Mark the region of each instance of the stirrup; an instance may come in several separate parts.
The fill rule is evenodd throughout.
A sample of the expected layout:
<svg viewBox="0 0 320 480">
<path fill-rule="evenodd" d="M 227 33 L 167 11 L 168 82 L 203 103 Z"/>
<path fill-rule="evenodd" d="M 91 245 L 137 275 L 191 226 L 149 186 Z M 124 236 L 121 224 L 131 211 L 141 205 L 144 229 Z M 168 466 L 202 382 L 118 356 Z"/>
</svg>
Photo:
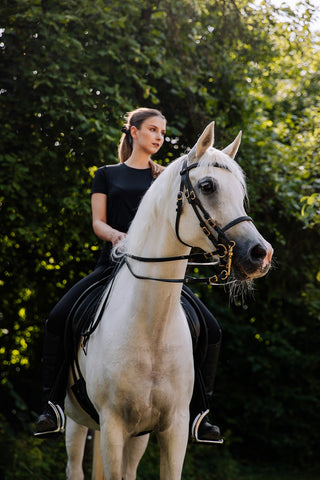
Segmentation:
<svg viewBox="0 0 320 480">
<path fill-rule="evenodd" d="M 192 439 L 197 443 L 217 444 L 221 444 L 225 441 L 222 438 L 218 440 L 201 440 L 198 436 L 198 430 L 201 423 L 204 417 L 208 414 L 210 410 L 208 408 L 207 410 L 203 412 L 198 414 L 195 418 L 192 425 L 191 431 Z"/>
<path fill-rule="evenodd" d="M 55 404 L 50 401 L 48 401 L 49 406 L 51 407 L 56 417 L 57 428 L 54 430 L 45 431 L 41 432 L 36 432 L 35 431 L 34 436 L 40 436 L 38 437 L 45 436 L 50 436 L 51 434 L 62 433 L 64 432 L 65 428 L 65 416 L 63 411 L 61 407 L 57 404 Z"/>
</svg>

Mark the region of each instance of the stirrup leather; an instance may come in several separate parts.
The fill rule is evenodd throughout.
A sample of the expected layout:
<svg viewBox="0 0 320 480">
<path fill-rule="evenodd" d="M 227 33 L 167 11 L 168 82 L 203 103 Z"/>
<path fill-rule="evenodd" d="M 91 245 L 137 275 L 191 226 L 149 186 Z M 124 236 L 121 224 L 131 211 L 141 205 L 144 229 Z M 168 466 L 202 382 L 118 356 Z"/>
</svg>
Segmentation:
<svg viewBox="0 0 320 480">
<path fill-rule="evenodd" d="M 199 427 L 204 417 L 209 413 L 209 409 L 207 409 L 207 410 L 203 412 L 198 414 L 195 418 L 193 422 L 191 430 L 191 434 L 193 439 L 196 443 L 222 444 L 224 441 L 222 438 L 218 440 L 202 440 L 198 437 L 198 433 Z"/>
<path fill-rule="evenodd" d="M 48 401 L 48 403 L 52 409 L 56 417 L 57 428 L 54 430 L 39 432 L 34 433 L 34 436 L 41 436 L 49 434 L 58 433 L 63 433 L 65 429 L 65 416 L 63 411 L 61 407 L 60 406 L 55 404 L 50 401 Z"/>
</svg>

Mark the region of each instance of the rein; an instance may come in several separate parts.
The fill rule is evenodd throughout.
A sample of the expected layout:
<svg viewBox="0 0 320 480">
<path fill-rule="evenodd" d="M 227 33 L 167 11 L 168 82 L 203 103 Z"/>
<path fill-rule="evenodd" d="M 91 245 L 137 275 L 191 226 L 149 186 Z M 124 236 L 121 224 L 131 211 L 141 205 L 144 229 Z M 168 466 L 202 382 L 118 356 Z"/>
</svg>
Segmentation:
<svg viewBox="0 0 320 480">
<path fill-rule="evenodd" d="M 222 257 L 217 250 L 207 253 L 206 252 L 187 255 L 172 257 L 141 257 L 129 254 L 124 254 L 124 261 L 128 268 L 130 272 L 135 278 L 149 280 L 153 280 L 162 282 L 173 283 L 178 283 L 195 284 L 195 283 L 211 285 L 215 285 L 218 279 L 216 275 L 209 277 L 202 278 L 187 276 L 183 278 L 179 279 L 172 279 L 149 277 L 139 275 L 133 272 L 132 268 L 128 261 L 128 257 L 142 262 L 158 263 L 162 262 L 175 261 L 189 259 L 205 258 L 207 259 L 216 256 Z M 216 263 L 210 262 L 205 263 L 201 262 L 189 263 L 188 261 L 188 265 L 207 266 L 216 266 L 217 262 Z"/>
<path fill-rule="evenodd" d="M 209 238 L 215 250 L 208 252 L 198 253 L 187 255 L 168 257 L 141 257 L 126 253 L 124 255 L 124 260 L 130 272 L 135 278 L 147 280 L 152 280 L 173 283 L 181 283 L 192 284 L 197 283 L 211 285 L 216 285 L 220 281 L 226 281 L 230 274 L 233 254 L 233 250 L 236 244 L 233 240 L 229 240 L 225 234 L 227 230 L 244 221 L 254 221 L 248 216 L 242 216 L 235 219 L 222 228 L 218 226 L 216 222 L 205 209 L 196 194 L 190 180 L 189 174 L 190 170 L 198 166 L 198 162 L 189 166 L 187 164 L 187 157 L 180 172 L 181 179 L 180 188 L 177 195 L 176 218 L 175 229 L 178 240 L 183 244 L 191 248 L 193 247 L 182 240 L 179 233 L 179 227 L 183 206 L 184 195 L 192 207 L 199 221 L 200 226 L 205 235 Z M 190 263 L 193 265 L 212 265 L 222 268 L 222 271 L 211 277 L 206 277 L 202 278 L 186 276 L 184 278 L 174 279 L 156 278 L 138 275 L 134 273 L 128 261 L 129 258 L 143 262 L 158 263 L 163 262 L 203 258 L 208 259 L 219 256 L 219 262 L 213 263 Z M 219 164 L 214 164 L 215 167 L 222 168 L 229 170 L 227 167 Z M 213 234 L 212 228 L 217 234 L 217 240 Z"/>
</svg>

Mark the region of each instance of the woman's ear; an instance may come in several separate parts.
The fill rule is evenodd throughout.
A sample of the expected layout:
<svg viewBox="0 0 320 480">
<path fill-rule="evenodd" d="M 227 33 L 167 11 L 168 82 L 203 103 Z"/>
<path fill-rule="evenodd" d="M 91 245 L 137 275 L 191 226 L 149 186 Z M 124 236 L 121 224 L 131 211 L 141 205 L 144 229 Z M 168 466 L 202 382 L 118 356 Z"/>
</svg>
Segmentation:
<svg viewBox="0 0 320 480">
<path fill-rule="evenodd" d="M 130 129 L 130 133 L 132 138 L 135 139 L 137 135 L 137 131 L 138 131 L 137 127 L 133 126 L 131 126 Z"/>
</svg>

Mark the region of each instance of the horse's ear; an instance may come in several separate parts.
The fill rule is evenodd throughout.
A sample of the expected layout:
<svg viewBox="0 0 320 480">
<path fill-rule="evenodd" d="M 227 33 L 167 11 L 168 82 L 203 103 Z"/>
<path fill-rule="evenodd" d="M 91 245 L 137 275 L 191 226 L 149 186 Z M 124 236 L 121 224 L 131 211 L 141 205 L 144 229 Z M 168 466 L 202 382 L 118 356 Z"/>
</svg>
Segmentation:
<svg viewBox="0 0 320 480">
<path fill-rule="evenodd" d="M 228 146 L 221 151 L 224 153 L 233 159 L 234 159 L 236 155 L 240 145 L 241 141 L 242 131 L 240 131 L 235 140 Z"/>
<path fill-rule="evenodd" d="M 189 153 L 188 156 L 190 162 L 193 162 L 200 159 L 205 152 L 206 152 L 208 148 L 212 146 L 214 142 L 214 122 L 211 122 L 205 129 L 196 143 Z"/>
</svg>

